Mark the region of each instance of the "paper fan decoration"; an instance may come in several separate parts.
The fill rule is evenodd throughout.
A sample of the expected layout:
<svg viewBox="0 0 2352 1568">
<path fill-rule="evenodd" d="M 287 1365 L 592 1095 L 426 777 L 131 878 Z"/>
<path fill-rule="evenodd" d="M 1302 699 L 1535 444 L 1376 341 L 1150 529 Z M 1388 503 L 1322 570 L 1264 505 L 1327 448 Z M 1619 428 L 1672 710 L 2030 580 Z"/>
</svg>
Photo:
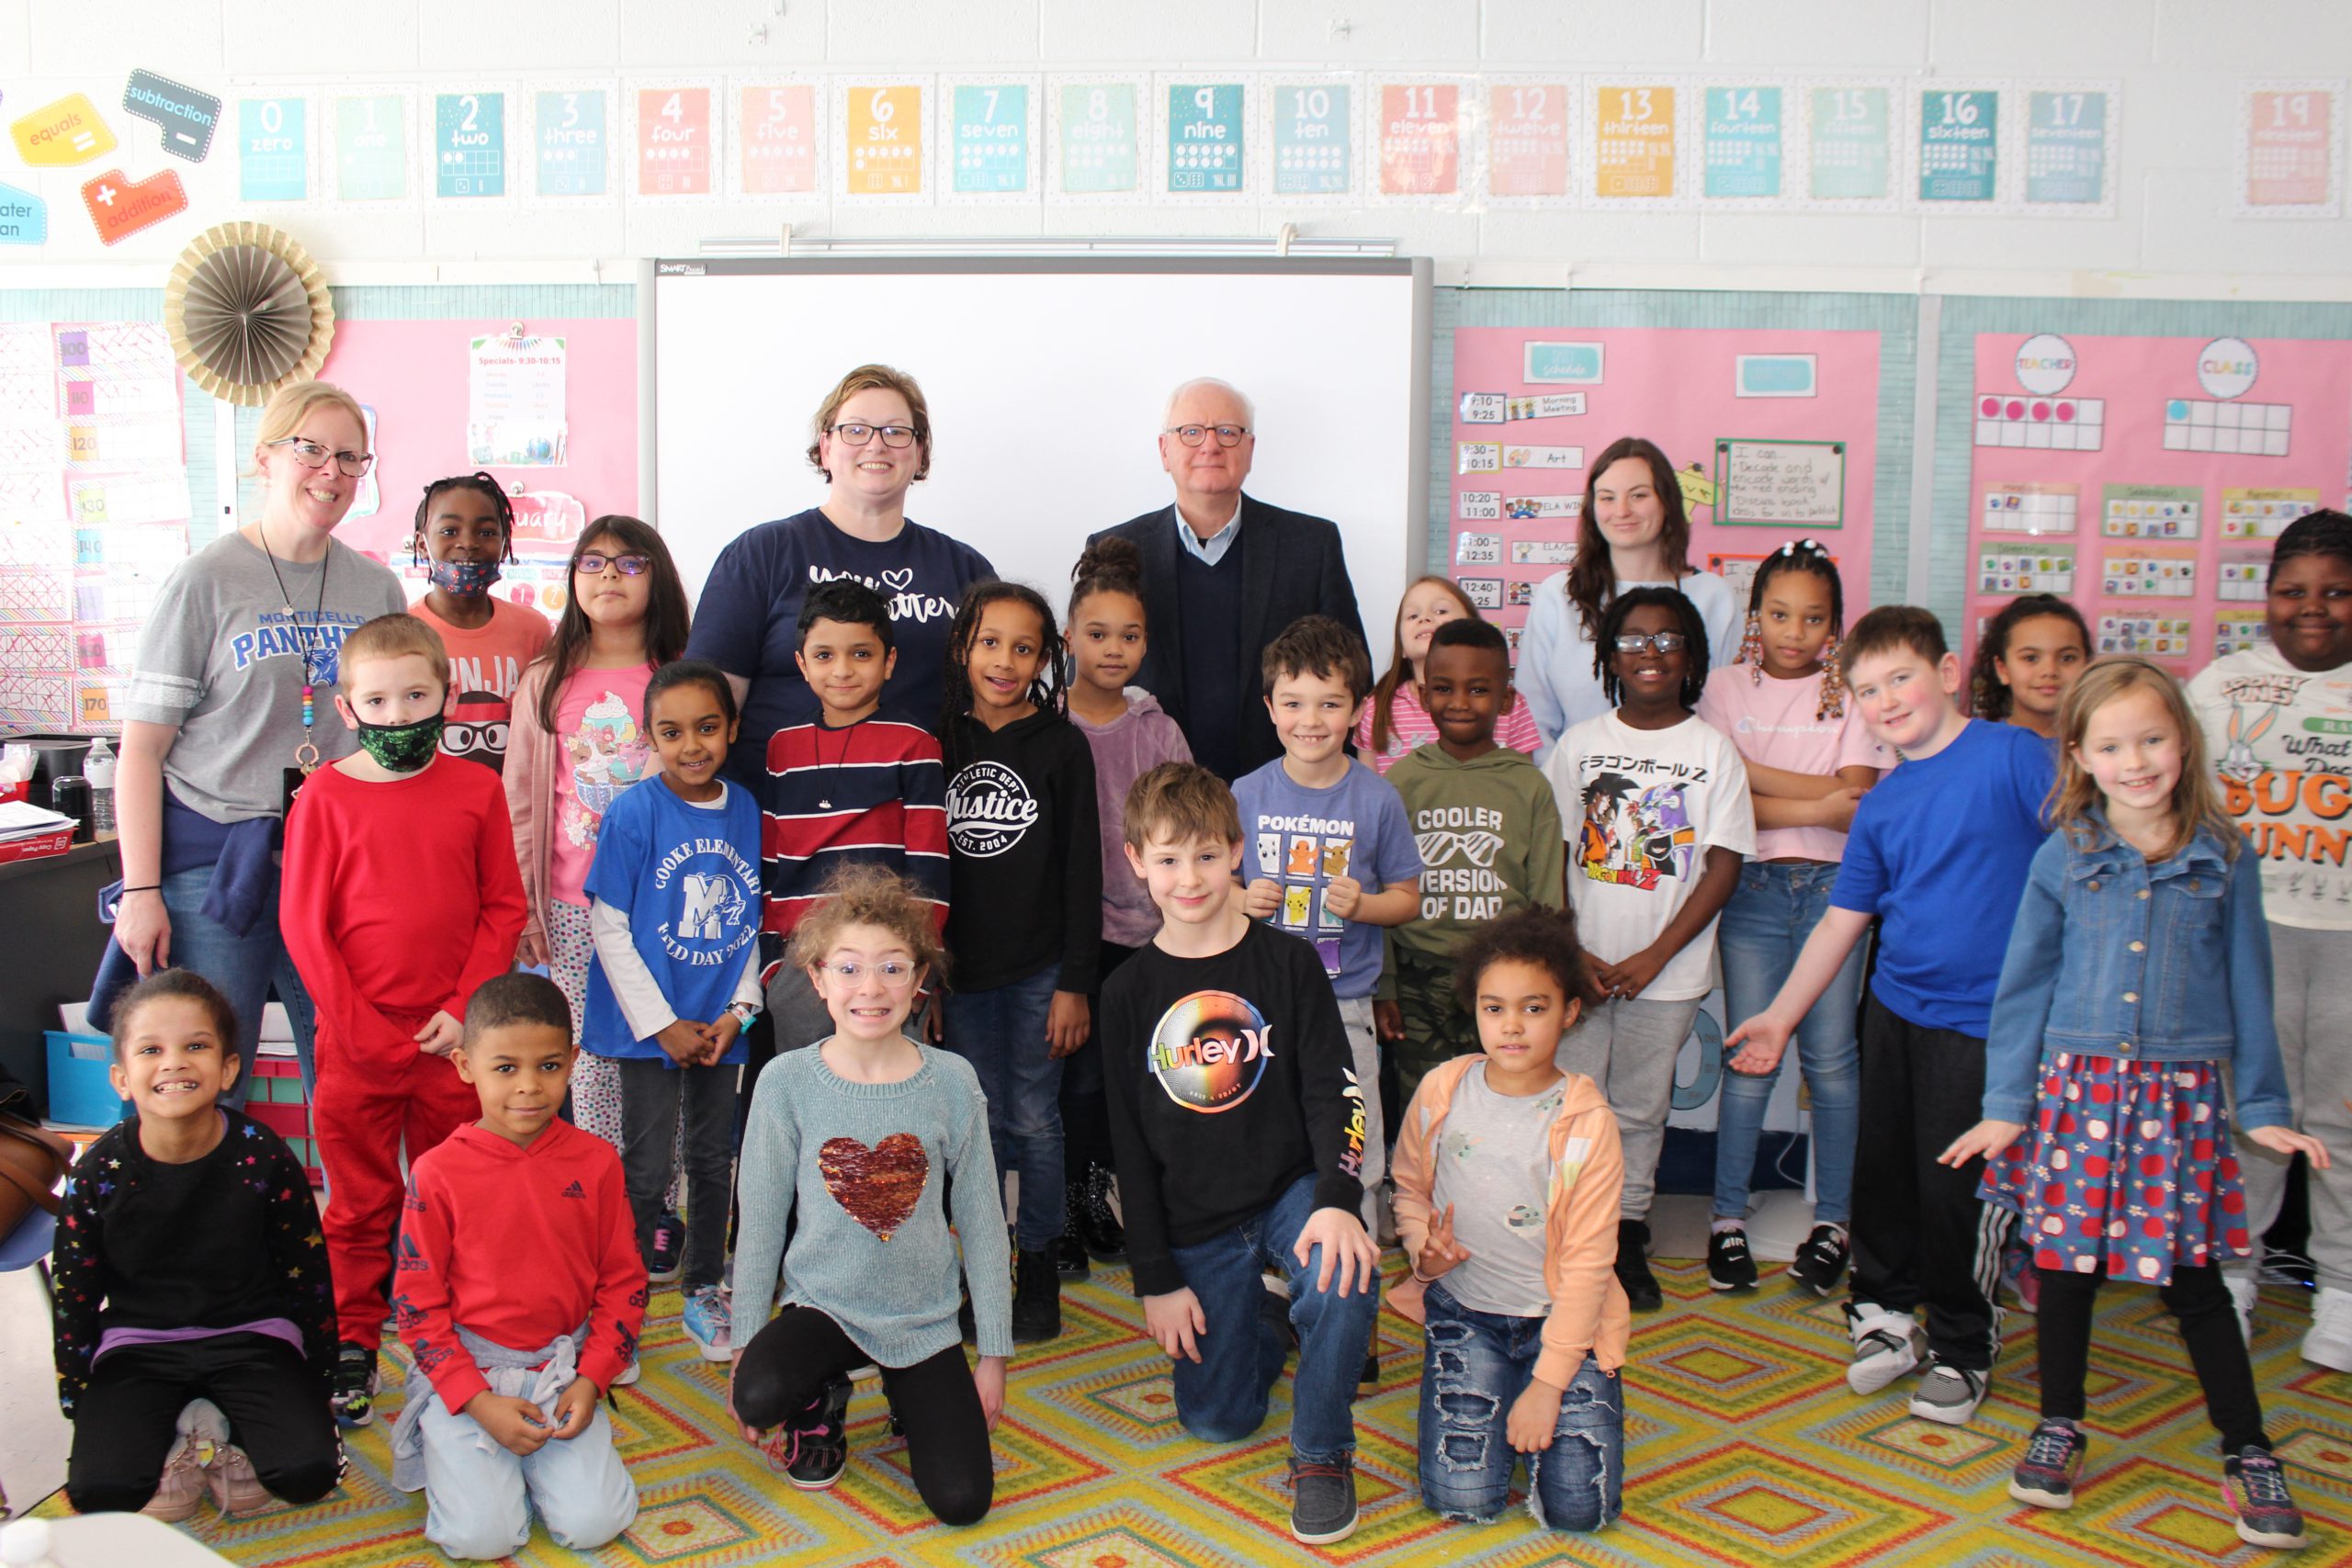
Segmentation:
<svg viewBox="0 0 2352 1568">
<path fill-rule="evenodd" d="M 198 386 L 219 399 L 246 406 L 260 406 L 282 385 L 315 377 L 327 356 L 334 334 L 334 310 L 322 271 L 295 239 L 266 223 L 234 222 L 214 226 L 191 242 L 173 269 L 165 294 L 164 321 L 179 365 Z"/>
</svg>

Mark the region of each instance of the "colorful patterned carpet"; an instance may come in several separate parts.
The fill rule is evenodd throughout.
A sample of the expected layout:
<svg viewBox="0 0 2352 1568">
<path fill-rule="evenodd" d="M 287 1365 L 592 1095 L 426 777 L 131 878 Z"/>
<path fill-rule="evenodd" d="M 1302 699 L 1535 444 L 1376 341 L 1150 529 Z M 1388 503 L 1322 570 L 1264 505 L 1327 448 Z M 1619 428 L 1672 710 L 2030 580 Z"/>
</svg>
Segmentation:
<svg viewBox="0 0 2352 1568">
<path fill-rule="evenodd" d="M 1016 1361 L 997 1445 L 997 1506 L 982 1526 L 956 1531 L 932 1524 L 916 1500 L 876 1384 L 862 1384 L 851 1414 L 854 1446 L 848 1474 L 830 1494 L 796 1494 L 726 1427 L 722 1377 L 679 1332 L 675 1292 L 657 1296 L 640 1384 L 619 1394 L 620 1438 L 643 1500 L 634 1529 L 600 1553 L 569 1553 L 537 1532 L 517 1563 L 871 1568 L 904 1563 L 1067 1568 L 1236 1568 L 1300 1561 L 1369 1565 L 1760 1563 L 1812 1568 L 1872 1561 L 2017 1568 L 2042 1565 L 2352 1562 L 2352 1381 L 2297 1358 L 2305 1309 L 2285 1291 L 2267 1294 L 2255 1351 L 2271 1431 L 2310 1521 L 2312 1545 L 2290 1559 L 2239 1543 L 2219 1502 L 2210 1429 L 2181 1348 L 2151 1291 L 2107 1291 L 2090 1379 L 2092 1450 L 2076 1508 L 2059 1515 L 2010 1503 L 2005 1477 L 2034 1417 L 2032 1320 L 2015 1315 L 1993 1393 L 1974 1427 L 1956 1430 L 1908 1419 L 1896 1391 L 1865 1402 L 1847 1393 L 1839 1309 L 1770 1277 L 1759 1292 L 1730 1300 L 1709 1291 L 1701 1264 L 1659 1264 L 1668 1306 L 1639 1322 L 1627 1382 L 1629 1482 L 1623 1521 L 1592 1540 L 1546 1537 L 1521 1515 L 1485 1529 L 1445 1524 L 1419 1506 L 1414 1478 L 1419 1333 L 1391 1313 L 1380 1319 L 1381 1384 L 1359 1404 L 1361 1529 L 1334 1550 L 1309 1551 L 1287 1537 L 1284 1393 L 1259 1439 L 1221 1450 L 1192 1441 L 1175 1425 L 1160 1352 L 1146 1339 L 1122 1269 L 1066 1290 L 1063 1337 Z M 236 1563 L 328 1568 L 436 1568 L 447 1562 L 422 1539 L 423 1500 L 390 1489 L 384 1423 L 358 1434 L 347 1485 L 324 1503 L 224 1525 L 207 1507 L 191 1531 Z M 400 1369 L 388 1355 L 385 1410 L 397 1410 Z"/>
</svg>

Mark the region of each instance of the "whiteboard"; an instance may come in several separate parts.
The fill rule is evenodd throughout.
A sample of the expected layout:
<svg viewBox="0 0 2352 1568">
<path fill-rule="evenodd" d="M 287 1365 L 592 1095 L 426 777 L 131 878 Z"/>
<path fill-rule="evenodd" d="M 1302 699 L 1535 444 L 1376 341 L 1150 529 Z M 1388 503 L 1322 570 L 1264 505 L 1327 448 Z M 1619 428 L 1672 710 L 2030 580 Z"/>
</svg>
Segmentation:
<svg viewBox="0 0 2352 1568">
<path fill-rule="evenodd" d="M 908 516 L 975 546 L 1007 577 L 1039 588 L 1060 614 L 1085 536 L 1174 501 L 1155 445 L 1170 391 L 1194 376 L 1223 378 L 1253 399 L 1259 442 L 1247 492 L 1270 503 L 1328 517 L 1338 524 L 1377 671 L 1386 660 L 1395 608 L 1418 565 L 1428 501 L 1428 264 L 1425 260 L 846 259 L 656 262 L 645 420 L 654 435 L 639 484 L 695 596 L 724 545 L 748 527 L 821 502 L 827 485 L 804 458 L 816 407 L 847 369 L 877 360 L 912 374 L 926 393 L 933 431 L 932 475 L 909 491 Z"/>
</svg>

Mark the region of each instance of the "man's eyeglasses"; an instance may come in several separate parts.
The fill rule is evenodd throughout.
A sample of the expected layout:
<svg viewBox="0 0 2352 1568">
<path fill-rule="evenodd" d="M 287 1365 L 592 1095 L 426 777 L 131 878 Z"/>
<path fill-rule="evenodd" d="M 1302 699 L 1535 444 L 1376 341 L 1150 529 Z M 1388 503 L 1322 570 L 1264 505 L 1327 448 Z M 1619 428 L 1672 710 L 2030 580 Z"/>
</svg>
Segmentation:
<svg viewBox="0 0 2352 1568">
<path fill-rule="evenodd" d="M 860 984 L 870 970 L 887 989 L 901 989 L 912 985 L 918 969 L 913 964 L 894 960 L 888 960 L 870 965 L 855 961 L 842 961 L 823 965 L 824 971 L 839 979 L 842 984 L 853 987 Z"/>
<path fill-rule="evenodd" d="M 1162 433 L 1175 434 L 1183 445 L 1190 447 L 1199 447 L 1212 432 L 1219 446 L 1228 448 L 1236 446 L 1245 435 L 1250 434 L 1248 427 L 1237 424 L 1186 424 L 1169 428 Z"/>
<path fill-rule="evenodd" d="M 1670 653 L 1681 650 L 1687 646 L 1689 639 L 1684 634 L 1676 632 L 1662 632 L 1654 634 L 1621 634 L 1615 639 L 1615 650 L 1621 654 L 1636 655 L 1654 649 L 1660 653 Z"/>
<path fill-rule="evenodd" d="M 305 468 L 323 469 L 332 456 L 339 471 L 346 477 L 360 478 L 368 474 L 375 459 L 372 454 L 340 451 L 331 453 L 325 446 L 303 437 L 290 436 L 265 444 L 271 446 L 289 446 L 296 461 Z"/>
<path fill-rule="evenodd" d="M 886 446 L 894 449 L 903 449 L 912 445 L 918 434 L 913 427 L 906 425 L 875 425 L 860 423 L 842 423 L 830 425 L 827 429 L 847 446 L 864 447 L 878 434 Z"/>
<path fill-rule="evenodd" d="M 645 573 L 650 567 L 650 557 L 643 554 L 626 554 L 610 557 L 592 552 L 582 554 L 575 558 L 573 569 L 581 574 L 592 576 L 601 575 L 610 567 L 624 576 L 634 577 Z"/>
</svg>

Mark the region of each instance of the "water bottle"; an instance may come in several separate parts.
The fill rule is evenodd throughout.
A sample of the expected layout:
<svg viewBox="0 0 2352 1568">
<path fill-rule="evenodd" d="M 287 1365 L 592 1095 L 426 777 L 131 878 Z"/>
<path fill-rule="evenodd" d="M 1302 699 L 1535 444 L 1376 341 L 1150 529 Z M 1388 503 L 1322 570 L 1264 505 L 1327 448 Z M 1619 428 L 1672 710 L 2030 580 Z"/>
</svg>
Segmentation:
<svg viewBox="0 0 2352 1568">
<path fill-rule="evenodd" d="M 95 740 L 85 762 L 85 776 L 89 784 L 93 826 L 97 835 L 111 835 L 116 831 L 115 779 L 118 761 L 106 738 L 100 737 Z"/>
</svg>

